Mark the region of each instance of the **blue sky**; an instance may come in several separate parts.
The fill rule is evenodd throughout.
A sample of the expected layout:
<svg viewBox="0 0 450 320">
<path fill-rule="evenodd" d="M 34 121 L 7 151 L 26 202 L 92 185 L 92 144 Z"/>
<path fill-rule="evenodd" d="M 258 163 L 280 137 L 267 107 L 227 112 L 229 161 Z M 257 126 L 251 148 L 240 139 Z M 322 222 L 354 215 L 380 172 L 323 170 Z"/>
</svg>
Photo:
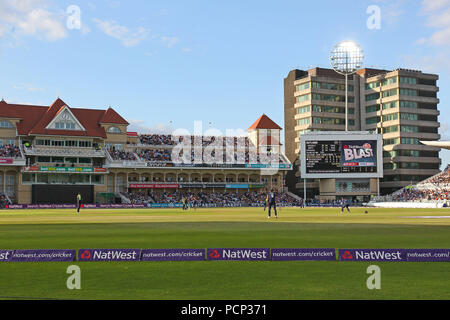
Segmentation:
<svg viewBox="0 0 450 320">
<path fill-rule="evenodd" d="M 132 123 L 132 127 L 148 131 L 167 127 L 172 120 L 174 128 L 193 129 L 194 120 L 202 120 L 205 128 L 211 122 L 211 126 L 220 130 L 247 128 L 264 112 L 283 127 L 283 79 L 292 68 L 329 67 L 328 58 L 330 49 L 340 40 L 353 39 L 365 49 L 365 66 L 392 69 L 399 67 L 417 69 L 440 74 L 439 86 L 441 134 L 450 139 L 449 123 L 450 112 L 447 107 L 450 100 L 450 0 L 322 1 L 180 1 L 144 1 L 102 0 L 94 1 L 0 0 L 0 95 L 10 102 L 48 105 L 59 95 L 70 107 L 105 108 L 110 105 Z M 369 29 L 366 23 L 370 16 L 366 9 L 373 4 L 380 8 L 381 24 L 380 29 Z M 74 11 L 67 12 L 67 7 L 76 5 L 81 11 L 81 28 L 71 28 L 67 23 Z M 450 162 L 450 151 L 442 151 L 443 164 Z"/>
</svg>

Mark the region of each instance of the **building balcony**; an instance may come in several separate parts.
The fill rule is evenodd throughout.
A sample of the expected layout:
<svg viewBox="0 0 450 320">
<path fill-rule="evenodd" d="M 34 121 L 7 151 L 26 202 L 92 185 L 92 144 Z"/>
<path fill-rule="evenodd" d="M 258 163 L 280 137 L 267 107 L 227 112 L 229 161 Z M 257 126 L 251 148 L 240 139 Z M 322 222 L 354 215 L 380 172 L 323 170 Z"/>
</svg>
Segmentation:
<svg viewBox="0 0 450 320">
<path fill-rule="evenodd" d="M 97 150 L 93 148 L 78 148 L 72 147 L 68 148 L 52 147 L 42 147 L 32 146 L 27 148 L 24 145 L 23 150 L 26 156 L 53 156 L 80 157 L 101 158 L 105 158 L 106 156 L 105 150 Z"/>
<path fill-rule="evenodd" d="M 383 174 L 384 172 L 384 176 L 391 175 L 416 175 L 431 176 L 436 174 L 440 172 L 440 170 L 438 169 L 384 169 Z"/>
</svg>

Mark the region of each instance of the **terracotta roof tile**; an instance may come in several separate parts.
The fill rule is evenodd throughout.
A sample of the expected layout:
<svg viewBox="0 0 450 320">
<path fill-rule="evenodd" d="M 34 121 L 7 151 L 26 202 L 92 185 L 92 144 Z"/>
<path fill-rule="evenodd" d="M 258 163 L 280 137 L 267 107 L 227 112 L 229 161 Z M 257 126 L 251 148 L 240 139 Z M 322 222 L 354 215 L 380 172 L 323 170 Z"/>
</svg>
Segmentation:
<svg viewBox="0 0 450 320">
<path fill-rule="evenodd" d="M 119 123 L 128 124 L 125 120 L 112 109 L 104 110 L 77 108 L 71 108 L 67 106 L 72 113 L 87 131 L 67 130 L 63 130 L 45 129 L 54 118 L 66 105 L 64 101 L 59 98 L 49 106 L 22 105 L 20 104 L 9 104 L 4 101 L 0 101 L 0 117 L 15 119 L 20 119 L 17 129 L 19 135 L 34 135 L 38 134 L 49 135 L 76 136 L 99 137 L 106 138 L 106 133 L 103 127 L 99 123 L 106 123 L 105 120 L 114 122 L 107 123 Z"/>
<path fill-rule="evenodd" d="M 279 130 L 283 129 L 279 126 L 267 116 L 264 113 L 262 116 L 257 119 L 253 125 L 248 128 L 248 130 L 255 129 L 281 129 Z"/>
<path fill-rule="evenodd" d="M 107 123 L 124 124 L 128 125 L 129 123 L 123 118 L 113 109 L 110 106 L 104 113 L 104 114 L 100 120 L 100 123 Z"/>
</svg>

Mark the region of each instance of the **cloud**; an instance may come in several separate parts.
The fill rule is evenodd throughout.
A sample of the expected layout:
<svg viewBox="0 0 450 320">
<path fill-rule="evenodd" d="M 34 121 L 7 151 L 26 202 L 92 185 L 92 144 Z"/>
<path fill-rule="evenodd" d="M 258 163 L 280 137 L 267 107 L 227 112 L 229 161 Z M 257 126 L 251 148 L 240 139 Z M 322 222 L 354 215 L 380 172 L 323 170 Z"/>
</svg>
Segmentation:
<svg viewBox="0 0 450 320">
<path fill-rule="evenodd" d="M 112 0 L 108 0 L 106 1 L 108 6 L 111 8 L 118 8 L 120 5 L 120 1 Z"/>
<path fill-rule="evenodd" d="M 17 37 L 22 35 L 33 36 L 50 41 L 56 41 L 67 37 L 67 32 L 63 23 L 64 15 L 60 14 L 56 14 L 47 10 L 48 5 L 46 0 L 4 0 L 0 2 L 0 37 L 10 34 Z"/>
<path fill-rule="evenodd" d="M 132 132 L 137 132 L 141 134 L 171 134 L 173 131 L 173 127 L 163 123 L 159 123 L 153 126 L 150 126 L 146 124 L 143 120 L 139 120 L 133 119 L 129 121 L 130 125 L 128 127 L 127 131 Z"/>
<path fill-rule="evenodd" d="M 180 41 L 179 38 L 175 37 L 172 37 L 162 36 L 161 39 L 164 44 L 169 48 L 171 48 L 173 47 Z"/>
<path fill-rule="evenodd" d="M 138 45 L 142 41 L 146 39 L 150 31 L 143 27 L 139 27 L 132 31 L 127 27 L 120 25 L 113 21 L 107 21 L 101 20 L 97 18 L 92 19 L 97 25 L 99 29 L 107 35 L 113 38 L 120 40 L 124 46 L 128 47 L 132 47 Z"/>
<path fill-rule="evenodd" d="M 417 40 L 415 44 L 423 45 L 425 44 L 439 46 L 446 46 L 450 45 L 450 0 L 423 0 L 420 14 L 427 16 L 427 20 L 426 25 L 431 28 L 436 29 L 429 37 L 424 37 Z"/>
<path fill-rule="evenodd" d="M 445 7 L 450 5 L 450 0 L 423 0 L 422 3 L 422 10 L 426 12 L 438 10 Z"/>
<path fill-rule="evenodd" d="M 420 56 L 407 55 L 402 57 L 404 64 L 410 66 L 411 69 L 416 69 L 421 70 L 425 72 L 432 73 L 440 73 L 443 71 L 450 73 L 450 61 L 448 58 L 450 55 L 450 51 L 443 51 L 433 55 L 424 56 Z"/>
<path fill-rule="evenodd" d="M 46 90 L 43 88 L 38 87 L 33 85 L 34 84 L 20 84 L 18 85 L 12 85 L 13 89 L 20 90 L 28 91 L 33 92 L 42 92 Z"/>
</svg>

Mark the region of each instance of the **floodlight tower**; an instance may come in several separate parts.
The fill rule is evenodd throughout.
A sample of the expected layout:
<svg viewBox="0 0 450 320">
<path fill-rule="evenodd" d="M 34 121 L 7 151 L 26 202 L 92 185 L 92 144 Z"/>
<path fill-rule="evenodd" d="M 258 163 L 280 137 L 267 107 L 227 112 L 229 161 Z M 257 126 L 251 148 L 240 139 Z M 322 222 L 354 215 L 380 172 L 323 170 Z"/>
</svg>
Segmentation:
<svg viewBox="0 0 450 320">
<path fill-rule="evenodd" d="M 330 52 L 330 62 L 332 67 L 336 72 L 345 76 L 345 131 L 348 131 L 348 76 L 354 73 L 363 66 L 364 54 L 360 46 L 356 42 L 349 40 L 338 42 Z"/>
</svg>

